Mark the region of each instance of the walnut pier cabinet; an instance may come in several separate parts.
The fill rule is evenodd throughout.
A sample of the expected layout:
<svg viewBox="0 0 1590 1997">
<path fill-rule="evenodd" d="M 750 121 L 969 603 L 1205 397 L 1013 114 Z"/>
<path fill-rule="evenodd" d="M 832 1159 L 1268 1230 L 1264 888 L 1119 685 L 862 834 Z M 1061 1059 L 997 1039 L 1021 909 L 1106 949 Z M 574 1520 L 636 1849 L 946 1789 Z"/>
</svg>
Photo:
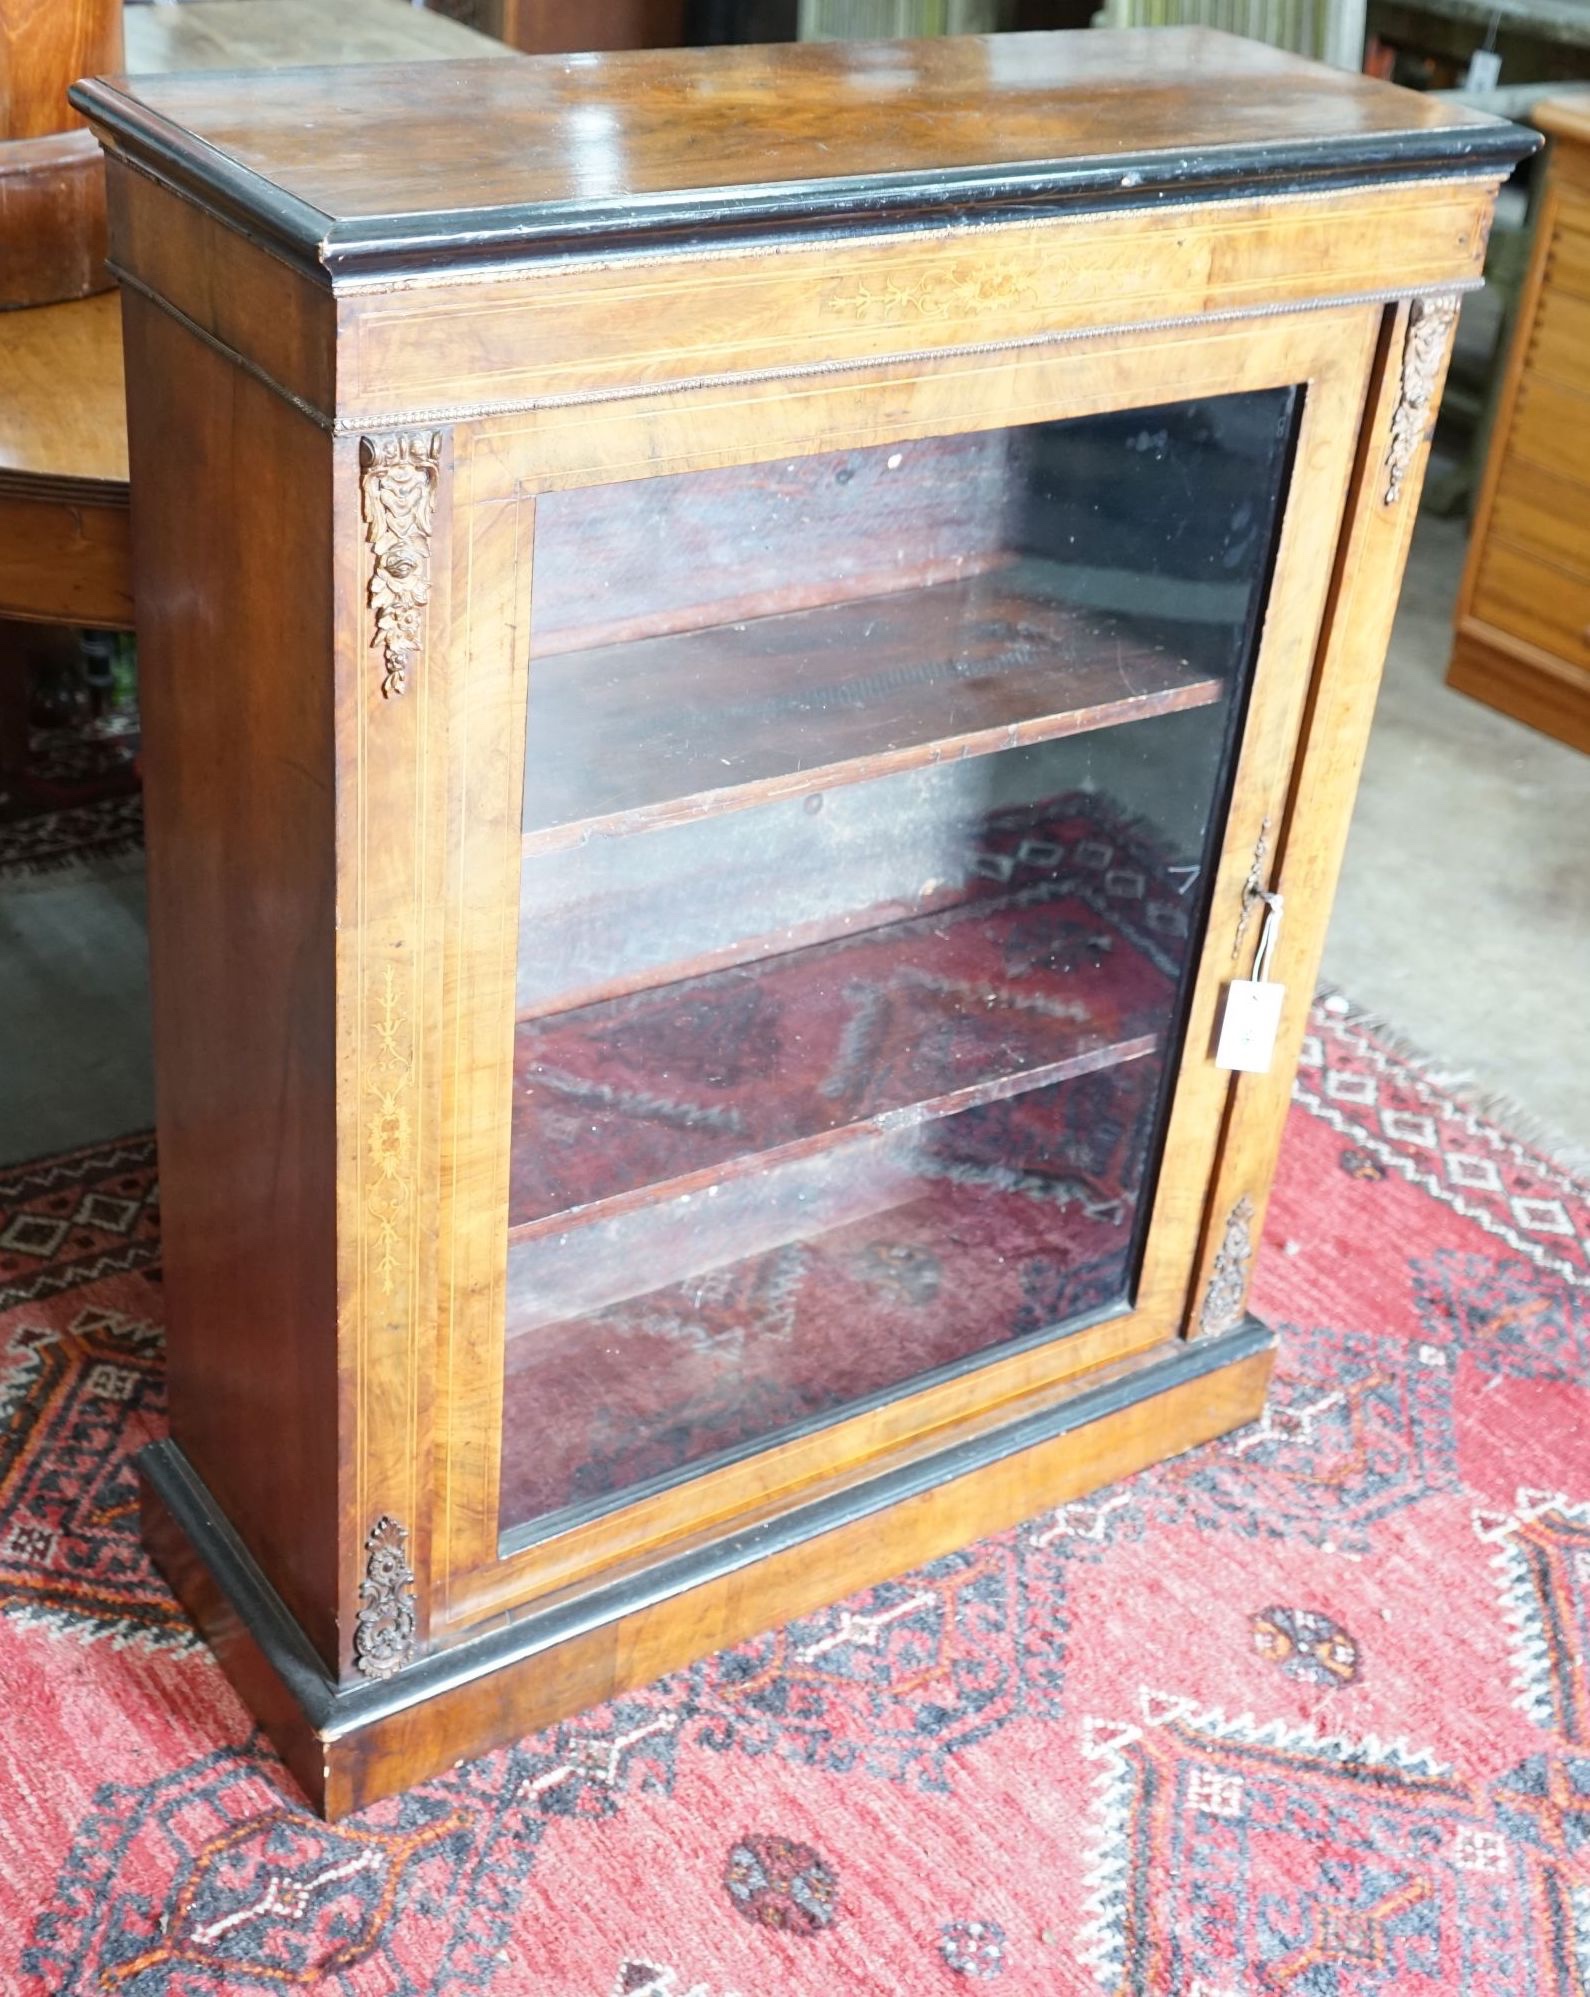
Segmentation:
<svg viewBox="0 0 1590 1997">
<path fill-rule="evenodd" d="M 146 766 L 172 1433 L 142 1459 L 152 1550 L 316 1804 L 331 1816 L 1257 1417 L 1273 1353 L 1245 1298 L 1460 295 L 1479 282 L 1495 187 L 1532 140 L 1512 127 L 1223 36 L 1171 30 L 90 81 L 73 95 L 107 148 L 113 266 L 123 284 Z M 1215 1058 L 1262 941 L 1279 1027 L 1248 1069 Z"/>
</svg>

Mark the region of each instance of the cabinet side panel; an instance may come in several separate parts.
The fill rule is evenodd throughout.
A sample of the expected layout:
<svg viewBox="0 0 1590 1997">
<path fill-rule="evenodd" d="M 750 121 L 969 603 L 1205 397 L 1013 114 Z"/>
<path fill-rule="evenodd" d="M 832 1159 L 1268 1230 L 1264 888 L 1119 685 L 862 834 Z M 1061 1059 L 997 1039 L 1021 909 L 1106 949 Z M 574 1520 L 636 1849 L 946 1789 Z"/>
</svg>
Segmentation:
<svg viewBox="0 0 1590 1997">
<path fill-rule="evenodd" d="M 159 1153 L 164 1212 L 171 1413 L 173 1435 L 318 1649 L 335 1658 L 337 1431 L 334 1061 L 334 849 L 331 674 L 330 443 L 308 420 L 137 294 L 124 296 L 141 693 L 144 717 Z"/>
</svg>

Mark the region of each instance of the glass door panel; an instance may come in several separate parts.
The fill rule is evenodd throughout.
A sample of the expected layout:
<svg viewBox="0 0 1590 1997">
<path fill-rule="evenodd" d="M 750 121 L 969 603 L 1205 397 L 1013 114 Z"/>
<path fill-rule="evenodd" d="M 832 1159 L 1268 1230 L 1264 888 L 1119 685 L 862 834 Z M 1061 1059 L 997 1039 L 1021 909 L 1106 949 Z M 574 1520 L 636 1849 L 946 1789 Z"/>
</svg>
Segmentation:
<svg viewBox="0 0 1590 1997">
<path fill-rule="evenodd" d="M 511 1183 L 501 1526 L 513 1543 L 1008 1350 L 1129 1308 L 1284 490 L 1297 396 L 1284 390 L 551 494 L 538 501 L 527 736 Z"/>
</svg>

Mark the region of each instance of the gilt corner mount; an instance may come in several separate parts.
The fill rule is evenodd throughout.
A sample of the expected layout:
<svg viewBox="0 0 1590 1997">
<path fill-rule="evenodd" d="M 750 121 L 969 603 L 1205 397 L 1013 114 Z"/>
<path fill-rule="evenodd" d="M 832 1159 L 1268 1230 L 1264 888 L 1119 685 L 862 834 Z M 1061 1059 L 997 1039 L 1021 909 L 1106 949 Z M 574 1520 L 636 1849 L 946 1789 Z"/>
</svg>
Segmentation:
<svg viewBox="0 0 1590 1997">
<path fill-rule="evenodd" d="M 430 543 L 442 448 L 440 432 L 365 436 L 359 442 L 362 512 L 371 559 L 367 597 L 375 624 L 371 643 L 382 648 L 382 697 L 399 697 L 407 692 L 409 676 L 423 649 L 425 610 L 430 598 Z"/>
<path fill-rule="evenodd" d="M 1385 469 L 1384 504 L 1396 505 L 1414 458 L 1432 426 L 1435 394 L 1444 354 L 1458 315 L 1460 300 L 1456 294 L 1445 293 L 1415 299 L 1410 306 L 1402 360 L 1401 393 L 1393 416 Z"/>
<path fill-rule="evenodd" d="M 399 1670 L 412 1657 L 416 1631 L 415 1576 L 408 1558 L 406 1529 L 390 1515 L 381 1516 L 365 1540 L 366 1564 L 360 1587 L 361 1606 L 356 1621 L 353 1644 L 355 1662 L 361 1674 L 370 1679 L 385 1679 Z"/>
</svg>

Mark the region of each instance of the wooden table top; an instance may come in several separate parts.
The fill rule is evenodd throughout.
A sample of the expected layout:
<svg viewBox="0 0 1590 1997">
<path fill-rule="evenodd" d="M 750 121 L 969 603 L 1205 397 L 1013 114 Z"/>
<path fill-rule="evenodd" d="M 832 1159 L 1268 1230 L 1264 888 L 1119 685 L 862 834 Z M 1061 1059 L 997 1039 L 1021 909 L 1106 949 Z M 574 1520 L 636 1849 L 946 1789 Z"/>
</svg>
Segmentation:
<svg viewBox="0 0 1590 1997">
<path fill-rule="evenodd" d="M 0 484 L 17 481 L 126 486 L 128 475 L 119 296 L 112 292 L 62 304 L 0 312 Z"/>
<path fill-rule="evenodd" d="M 109 293 L 66 304 L 0 313 L 0 487 L 13 491 L 107 487 L 125 489 L 128 478 L 119 298 Z M 196 0 L 194 5 L 127 8 L 125 24 L 126 61 L 130 73 L 250 68 L 286 64 L 364 64 L 375 61 L 456 60 L 501 46 L 450 19 L 394 0 Z"/>
<path fill-rule="evenodd" d="M 1382 171 L 1507 169 L 1520 148 L 1509 126 L 1454 105 L 1200 28 L 550 56 L 433 66 L 279 72 L 236 78 L 191 75 L 78 86 L 73 99 L 120 150 L 231 211 L 314 270 L 366 272 L 588 244 L 613 231 L 631 248 L 649 231 L 714 230 L 777 222 L 784 230 L 913 214 L 1142 201 L 1167 194 L 1363 179 Z"/>
</svg>

